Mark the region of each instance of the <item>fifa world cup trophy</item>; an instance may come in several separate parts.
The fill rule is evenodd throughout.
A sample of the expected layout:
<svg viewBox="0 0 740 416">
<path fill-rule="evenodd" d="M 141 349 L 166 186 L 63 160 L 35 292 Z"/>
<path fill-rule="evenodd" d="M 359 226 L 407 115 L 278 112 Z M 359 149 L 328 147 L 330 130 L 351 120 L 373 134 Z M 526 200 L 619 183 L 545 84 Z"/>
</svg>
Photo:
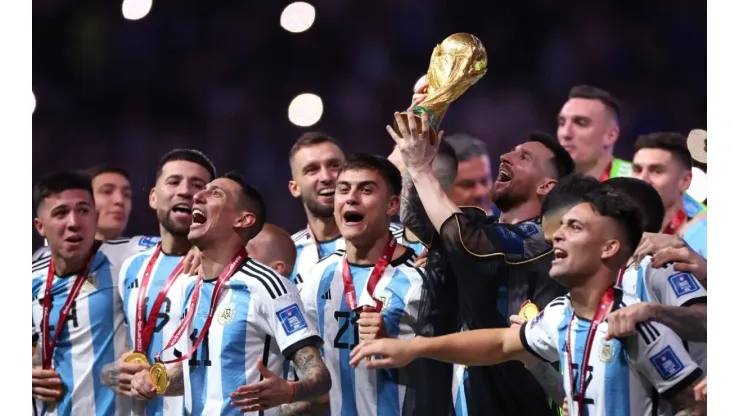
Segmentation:
<svg viewBox="0 0 740 416">
<path fill-rule="evenodd" d="M 434 49 L 426 77 L 429 86 L 426 92 L 428 98 L 411 109 L 415 116 L 413 121 L 417 124 L 418 129 L 421 130 L 421 112 L 426 112 L 429 118 L 430 125 L 434 132 L 438 132 L 441 121 L 450 104 L 461 96 L 469 88 L 485 75 L 487 68 L 487 56 L 485 48 L 479 39 L 472 34 L 464 33 L 457 33 L 448 37 Z M 402 111 L 401 115 L 408 129 L 409 121 L 406 113 Z M 394 129 L 400 134 L 398 127 L 394 121 Z"/>
</svg>

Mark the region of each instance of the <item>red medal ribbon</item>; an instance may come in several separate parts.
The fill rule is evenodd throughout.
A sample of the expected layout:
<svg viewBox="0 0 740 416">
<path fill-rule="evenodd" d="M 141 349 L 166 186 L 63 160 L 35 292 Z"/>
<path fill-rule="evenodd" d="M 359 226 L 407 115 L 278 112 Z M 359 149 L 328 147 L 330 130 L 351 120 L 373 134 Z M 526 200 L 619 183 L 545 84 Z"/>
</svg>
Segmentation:
<svg viewBox="0 0 740 416">
<path fill-rule="evenodd" d="M 321 251 L 320 244 L 313 233 L 311 229 L 310 224 L 307 224 L 307 229 L 306 227 L 308 237 L 312 240 L 315 245 L 315 246 L 317 253 L 318 259 L 317 261 L 323 258 Z"/>
<path fill-rule="evenodd" d="M 376 311 L 382 310 L 382 302 L 375 298 L 373 294 L 375 289 L 385 270 L 392 259 L 397 243 L 394 237 L 389 232 L 388 241 L 380 257 L 377 261 L 371 273 L 367 282 L 367 289 L 369 294 L 376 304 Z M 356 311 L 358 308 L 357 301 L 357 297 L 354 284 L 352 278 L 348 261 L 345 254 L 343 265 L 342 275 L 344 286 L 344 293 L 346 302 L 350 310 Z"/>
<path fill-rule="evenodd" d="M 681 226 L 686 219 L 687 215 L 683 209 L 681 209 L 675 214 L 670 223 L 666 225 L 662 232 L 663 234 L 674 235 Z"/>
<path fill-rule="evenodd" d="M 155 264 L 161 252 L 161 242 L 156 247 L 144 271 L 137 298 L 135 324 L 135 351 L 146 355 L 152 335 L 154 331 L 158 317 L 158 313 L 167 294 L 177 278 L 181 274 L 183 267 L 182 259 L 178 263 L 167 279 L 154 300 L 150 314 L 146 317 L 146 306 L 145 302 L 146 294 L 150 278 Z"/>
<path fill-rule="evenodd" d="M 599 178 L 599 182 L 603 182 L 611 178 L 611 171 L 613 163 L 613 159 L 608 165 L 605 170 L 601 175 Z"/>
<path fill-rule="evenodd" d="M 71 310 L 71 308 L 79 294 L 102 242 L 96 240 L 91 249 L 86 267 L 77 274 L 68 294 L 67 298 L 60 311 L 55 333 L 52 338 L 50 331 L 50 317 L 52 302 L 51 292 L 53 279 L 55 274 L 55 264 L 52 256 L 50 259 L 43 300 L 41 329 L 43 334 L 42 347 L 42 369 L 50 369 L 54 350 L 59 336 Z"/>
<path fill-rule="evenodd" d="M 199 335 L 188 352 L 181 356 L 171 360 L 165 361 L 161 361 L 161 356 L 164 351 L 175 346 L 191 323 L 198 305 L 198 301 L 203 280 L 201 275 L 198 279 L 189 303 L 186 315 L 171 337 L 164 349 L 155 355 L 155 361 L 167 364 L 180 362 L 189 359 L 197 349 L 207 333 L 218 305 L 219 299 L 225 284 L 235 273 L 238 267 L 247 257 L 247 252 L 245 248 L 241 248 L 235 255 L 216 280 L 210 307 L 207 318 Z"/>
<path fill-rule="evenodd" d="M 578 402 L 578 415 L 583 415 L 583 404 L 585 393 L 589 358 L 596 332 L 599 325 L 605 318 L 607 314 L 609 306 L 614 300 L 614 288 L 610 287 L 604 294 L 590 324 L 585 347 L 581 364 L 579 384 L 577 392 Z M 571 332 L 572 322 L 577 319 L 574 312 L 568 325 L 568 330 L 565 343 L 566 359 L 571 383 L 575 388 L 575 376 L 573 373 L 573 367 L 571 353 L 570 341 L 572 337 Z M 571 398 L 574 394 L 571 390 Z"/>
<path fill-rule="evenodd" d="M 616 285 L 617 287 L 621 287 L 623 279 L 623 277 L 626 271 L 627 267 L 625 264 L 619 271 L 619 273 L 616 281 Z"/>
</svg>

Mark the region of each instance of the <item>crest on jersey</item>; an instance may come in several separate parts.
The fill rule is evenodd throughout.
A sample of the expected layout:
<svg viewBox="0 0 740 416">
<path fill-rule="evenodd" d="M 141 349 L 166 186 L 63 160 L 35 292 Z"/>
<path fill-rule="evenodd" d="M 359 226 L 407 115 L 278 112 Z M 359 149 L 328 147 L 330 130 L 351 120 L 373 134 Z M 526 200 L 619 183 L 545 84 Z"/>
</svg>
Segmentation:
<svg viewBox="0 0 740 416">
<path fill-rule="evenodd" d="M 613 360 L 614 356 L 614 348 L 612 342 L 603 341 L 600 348 L 599 357 L 600 361 L 607 363 Z"/>
<path fill-rule="evenodd" d="M 97 278 L 96 274 L 93 273 L 86 277 L 85 281 L 80 289 L 80 293 L 88 293 L 93 291 L 96 287 L 97 282 Z"/>
<path fill-rule="evenodd" d="M 382 303 L 382 305 L 381 312 L 385 312 L 387 309 L 392 298 L 392 294 L 387 291 L 383 291 L 377 299 Z"/>
<path fill-rule="evenodd" d="M 230 324 L 233 321 L 235 312 L 235 305 L 231 304 L 228 304 L 222 307 L 218 315 L 218 322 L 223 326 Z"/>
</svg>

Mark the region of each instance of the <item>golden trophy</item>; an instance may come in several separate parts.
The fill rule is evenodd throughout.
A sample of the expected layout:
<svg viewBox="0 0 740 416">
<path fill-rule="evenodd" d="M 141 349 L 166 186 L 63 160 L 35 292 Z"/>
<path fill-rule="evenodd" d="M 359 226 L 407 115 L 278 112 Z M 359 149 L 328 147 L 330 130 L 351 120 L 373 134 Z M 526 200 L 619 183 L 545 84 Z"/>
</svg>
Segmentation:
<svg viewBox="0 0 740 416">
<path fill-rule="evenodd" d="M 449 105 L 480 79 L 487 72 L 487 55 L 484 47 L 480 40 L 472 34 L 464 33 L 457 33 L 448 37 L 434 49 L 426 77 L 429 86 L 426 92 L 427 98 L 422 102 L 412 108 L 419 131 L 421 130 L 421 121 L 420 117 L 423 111 L 429 116 L 429 123 L 434 132 L 438 132 L 441 121 Z M 406 112 L 400 113 L 408 129 L 409 121 Z M 394 120 L 393 129 L 400 135 L 397 123 Z"/>
</svg>

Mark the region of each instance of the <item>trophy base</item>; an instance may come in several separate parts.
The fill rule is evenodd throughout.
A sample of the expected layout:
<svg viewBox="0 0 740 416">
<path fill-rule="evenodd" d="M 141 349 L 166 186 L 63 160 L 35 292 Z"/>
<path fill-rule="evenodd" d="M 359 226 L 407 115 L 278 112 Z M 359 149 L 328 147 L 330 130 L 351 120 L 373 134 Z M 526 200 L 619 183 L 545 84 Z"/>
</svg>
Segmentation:
<svg viewBox="0 0 740 416">
<path fill-rule="evenodd" d="M 426 108 L 421 106 L 416 106 L 412 108 L 414 115 L 413 120 L 409 120 L 408 112 L 404 111 L 399 113 L 408 132 L 411 122 L 415 123 L 416 128 L 419 133 L 422 129 L 422 123 L 421 116 L 422 112 L 426 112 L 429 117 L 429 124 L 435 134 L 432 140 L 436 140 L 436 133 L 438 133 L 438 119 L 436 115 Z M 394 119 L 393 126 L 394 131 L 400 136 L 403 136 L 399 129 L 398 123 Z"/>
</svg>

